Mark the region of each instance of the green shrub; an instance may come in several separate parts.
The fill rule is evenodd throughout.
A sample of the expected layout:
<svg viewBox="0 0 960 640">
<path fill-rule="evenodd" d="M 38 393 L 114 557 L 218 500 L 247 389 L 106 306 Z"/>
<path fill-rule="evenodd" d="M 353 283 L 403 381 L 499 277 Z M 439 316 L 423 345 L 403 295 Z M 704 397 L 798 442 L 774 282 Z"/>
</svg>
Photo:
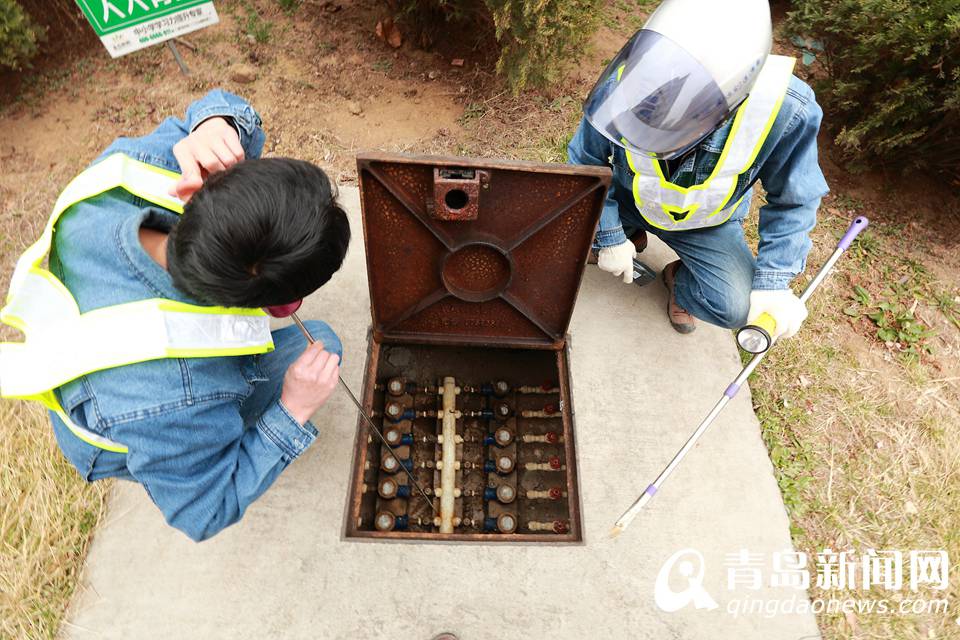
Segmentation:
<svg viewBox="0 0 960 640">
<path fill-rule="evenodd" d="M 794 9 L 789 15 L 789 29 L 796 34 L 817 39 L 824 43 L 827 78 L 817 83 L 818 97 L 827 112 L 825 122 L 836 134 L 836 141 L 847 157 L 862 165 L 883 164 L 911 167 L 928 167 L 960 176 L 960 2 L 950 0 L 794 0 Z"/>
<path fill-rule="evenodd" d="M 13 0 L 0 0 L 0 67 L 19 69 L 37 53 L 38 41 L 43 37 L 43 30 L 34 23 L 18 3 Z"/>
<path fill-rule="evenodd" d="M 421 44 L 428 44 L 441 29 L 448 33 L 473 34 L 478 43 L 485 38 L 495 40 L 499 49 L 496 71 L 505 77 L 513 91 L 517 92 L 527 86 L 544 86 L 557 80 L 569 61 L 580 59 L 578 52 L 585 45 L 597 26 L 602 0 L 400 0 L 401 15 L 405 22 L 419 30 Z"/>
</svg>

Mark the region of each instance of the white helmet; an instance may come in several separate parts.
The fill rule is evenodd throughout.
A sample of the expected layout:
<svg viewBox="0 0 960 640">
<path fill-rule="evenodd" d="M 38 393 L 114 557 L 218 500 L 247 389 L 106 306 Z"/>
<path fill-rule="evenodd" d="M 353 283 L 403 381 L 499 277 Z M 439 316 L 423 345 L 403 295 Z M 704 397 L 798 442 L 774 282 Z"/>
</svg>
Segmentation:
<svg viewBox="0 0 960 640">
<path fill-rule="evenodd" d="M 662 159 L 670 159 L 681 155 L 708 135 L 740 105 L 751 89 L 771 49 L 772 31 L 768 0 L 665 0 L 650 17 L 644 27 L 633 36 L 603 72 L 584 105 L 585 116 L 592 126 L 615 143 L 633 152 Z"/>
</svg>

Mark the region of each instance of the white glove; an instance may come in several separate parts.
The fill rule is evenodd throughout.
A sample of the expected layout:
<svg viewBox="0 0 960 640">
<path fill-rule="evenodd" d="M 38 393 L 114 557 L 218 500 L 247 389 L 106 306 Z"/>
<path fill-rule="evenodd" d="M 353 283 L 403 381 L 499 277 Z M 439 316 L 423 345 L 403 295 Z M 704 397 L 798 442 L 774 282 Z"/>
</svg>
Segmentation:
<svg viewBox="0 0 960 640">
<path fill-rule="evenodd" d="M 616 276 L 622 276 L 624 283 L 629 284 L 633 282 L 633 259 L 637 255 L 635 245 L 628 240 L 618 245 L 600 249 L 598 256 L 598 267 L 603 271 L 608 272 Z"/>
<path fill-rule="evenodd" d="M 803 302 L 789 289 L 783 290 L 753 290 L 750 295 L 750 307 L 748 317 L 748 324 L 753 323 L 761 314 L 766 313 L 773 317 L 776 323 L 776 328 L 771 338 L 775 341 L 781 337 L 789 338 L 797 333 L 808 314 L 807 310 Z"/>
</svg>

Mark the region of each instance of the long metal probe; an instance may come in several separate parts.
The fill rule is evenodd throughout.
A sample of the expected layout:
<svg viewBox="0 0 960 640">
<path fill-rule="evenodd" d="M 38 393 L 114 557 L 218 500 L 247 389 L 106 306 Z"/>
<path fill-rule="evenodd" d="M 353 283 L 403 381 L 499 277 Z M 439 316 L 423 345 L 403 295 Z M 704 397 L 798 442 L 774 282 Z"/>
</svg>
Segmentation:
<svg viewBox="0 0 960 640">
<path fill-rule="evenodd" d="M 730 401 L 736 396 L 742 386 L 766 355 L 767 350 L 753 356 L 735 379 L 727 388 L 722 396 L 686 442 L 669 463 L 631 506 L 616 522 L 610 534 L 614 538 L 625 530 L 648 502 L 652 499 L 662 485 Z M 861 216 L 854 220 L 832 254 L 800 296 L 800 300 L 805 303 L 827 276 L 843 253 L 847 250 L 854 239 L 868 224 L 867 218 Z"/>
<path fill-rule="evenodd" d="M 432 501 L 413 476 L 412 471 L 408 469 L 397 456 L 390 445 L 377 427 L 366 413 L 363 407 L 355 395 L 343 380 L 342 376 L 338 376 L 339 382 L 358 409 L 360 414 L 364 419 L 371 431 L 375 433 L 385 446 L 389 453 L 408 476 L 410 481 L 430 507 L 432 512 L 436 513 L 436 509 Z M 290 315 L 300 329 L 310 344 L 314 344 L 316 341 L 295 312 Z"/>
</svg>

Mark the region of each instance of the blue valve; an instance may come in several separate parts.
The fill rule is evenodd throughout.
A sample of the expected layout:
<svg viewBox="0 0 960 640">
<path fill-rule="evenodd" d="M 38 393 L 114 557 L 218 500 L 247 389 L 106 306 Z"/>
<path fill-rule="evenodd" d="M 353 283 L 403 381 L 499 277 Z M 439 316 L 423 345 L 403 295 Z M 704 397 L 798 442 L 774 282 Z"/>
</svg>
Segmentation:
<svg viewBox="0 0 960 640">
<path fill-rule="evenodd" d="M 492 434 L 488 434 L 484 439 L 482 443 L 486 446 L 495 446 L 501 448 L 508 446 L 513 440 L 513 434 L 507 428 L 501 428 Z"/>
<path fill-rule="evenodd" d="M 414 410 L 406 409 L 408 410 L 403 411 L 400 415 L 395 417 L 387 416 L 388 420 L 394 423 L 398 423 L 405 420 L 412 420 L 416 418 L 416 414 Z"/>
<path fill-rule="evenodd" d="M 396 516 L 392 513 L 388 511 L 382 511 L 375 517 L 374 524 L 375 528 L 379 531 L 406 530 L 409 525 L 409 517 L 405 515 Z"/>
<path fill-rule="evenodd" d="M 397 462 L 397 460 L 392 456 L 385 456 L 381 462 L 381 469 L 388 473 L 395 473 L 400 471 L 400 467 Z M 400 460 L 400 464 L 408 471 L 413 472 L 413 462 L 410 458 L 406 459 Z"/>
<path fill-rule="evenodd" d="M 517 525 L 516 517 L 509 513 L 505 513 L 496 518 L 492 517 L 485 517 L 483 525 L 483 530 L 487 532 L 512 533 L 516 531 Z"/>
<path fill-rule="evenodd" d="M 401 434 L 399 441 L 395 443 L 391 443 L 391 447 L 395 448 L 406 445 L 414 445 L 414 439 L 413 434 L 407 433 L 402 435 Z"/>
<path fill-rule="evenodd" d="M 409 498 L 411 494 L 411 489 L 409 485 L 400 485 L 394 477 L 385 477 L 380 482 L 378 488 L 378 492 L 381 497 L 387 500 L 398 498 Z"/>
<path fill-rule="evenodd" d="M 497 473 L 501 475 L 507 475 L 514 471 L 515 461 L 513 457 L 505 454 L 498 454 L 495 460 L 488 460 L 484 462 L 483 470 L 487 473 Z"/>
<path fill-rule="evenodd" d="M 505 381 L 497 381 L 496 383 L 492 384 L 487 383 L 480 386 L 480 393 L 485 396 L 502 396 L 506 394 L 510 391 L 510 385 Z"/>
<path fill-rule="evenodd" d="M 516 497 L 516 489 L 512 486 L 508 484 L 502 484 L 497 487 L 486 487 L 483 494 L 483 499 L 486 501 L 497 501 L 504 504 L 508 504 L 514 501 Z"/>
</svg>

